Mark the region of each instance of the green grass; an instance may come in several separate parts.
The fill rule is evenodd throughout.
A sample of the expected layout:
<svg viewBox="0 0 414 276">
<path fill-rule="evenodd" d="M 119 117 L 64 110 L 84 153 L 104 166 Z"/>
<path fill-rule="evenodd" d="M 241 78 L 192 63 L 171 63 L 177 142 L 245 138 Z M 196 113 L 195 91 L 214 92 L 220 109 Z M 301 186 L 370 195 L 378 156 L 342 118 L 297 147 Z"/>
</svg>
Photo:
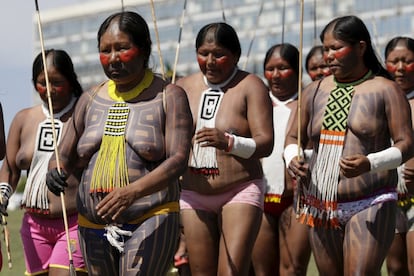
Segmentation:
<svg viewBox="0 0 414 276">
<path fill-rule="evenodd" d="M 3 267 L 0 273 L 0 276 L 17 276 L 24 275 L 25 269 L 25 264 L 20 234 L 21 219 L 24 211 L 19 209 L 14 211 L 8 211 L 9 215 L 7 218 L 7 228 L 9 232 L 10 242 L 10 249 L 12 265 L 11 269 L 8 268 L 8 263 L 7 250 L 5 245 L 4 232 L 4 227 L 0 225 L 1 231 L 1 250 L 3 257 Z"/>
<path fill-rule="evenodd" d="M 0 276 L 23 276 L 25 271 L 25 265 L 23 252 L 22 245 L 20 237 L 20 229 L 23 210 L 17 209 L 19 210 L 9 211 L 9 215 L 7 218 L 7 227 L 9 231 L 10 235 L 10 247 L 12 263 L 12 269 L 8 269 L 7 251 L 5 246 L 4 237 L 3 227 L 0 225 L 1 231 L 0 229 L 1 248 L 3 256 L 3 267 Z M 310 276 L 317 276 L 318 273 L 314 262 L 312 258 L 309 264 L 307 275 Z M 387 275 L 386 270 L 384 265 L 382 271 L 382 275 Z"/>
</svg>

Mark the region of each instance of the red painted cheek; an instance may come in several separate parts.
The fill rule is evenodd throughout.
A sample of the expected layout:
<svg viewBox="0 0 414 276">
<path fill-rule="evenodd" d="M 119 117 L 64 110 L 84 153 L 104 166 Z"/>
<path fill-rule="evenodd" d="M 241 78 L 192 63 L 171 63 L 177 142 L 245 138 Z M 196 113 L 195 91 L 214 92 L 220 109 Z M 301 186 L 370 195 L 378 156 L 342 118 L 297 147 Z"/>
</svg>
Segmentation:
<svg viewBox="0 0 414 276">
<path fill-rule="evenodd" d="M 272 79 L 273 71 L 266 71 L 265 70 L 264 75 L 267 80 L 271 80 Z"/>
<path fill-rule="evenodd" d="M 408 72 L 413 72 L 414 70 L 414 63 L 412 63 L 408 64 L 405 68 L 407 73 Z"/>
<path fill-rule="evenodd" d="M 47 93 L 47 89 L 46 86 L 40 85 L 42 84 L 37 83 L 36 86 L 36 90 L 37 90 L 39 94 L 45 94 Z"/>
<path fill-rule="evenodd" d="M 308 73 L 311 79 L 313 80 L 317 78 L 318 76 L 318 74 L 313 72 L 310 72 Z"/>
<path fill-rule="evenodd" d="M 343 47 L 338 50 L 334 53 L 334 56 L 336 59 L 340 59 L 346 57 L 352 50 L 352 48 L 348 46 L 347 47 Z"/>
<path fill-rule="evenodd" d="M 120 57 L 121 62 L 127 63 L 129 62 L 138 56 L 140 52 L 138 48 L 136 47 L 132 47 L 132 48 L 122 51 L 119 55 L 119 59 Z"/>
<path fill-rule="evenodd" d="M 100 53 L 99 56 L 101 64 L 105 66 L 109 65 L 109 60 L 110 56 L 111 55 L 107 54 Z"/>
<path fill-rule="evenodd" d="M 397 66 L 392 64 L 386 64 L 387 71 L 391 73 L 395 73 L 397 70 Z"/>
<path fill-rule="evenodd" d="M 285 69 L 287 70 L 282 70 L 280 71 L 280 75 L 281 79 L 285 79 L 291 77 L 293 75 L 294 71 L 291 69 Z"/>
<path fill-rule="evenodd" d="M 197 61 L 200 67 L 205 67 L 206 65 L 206 59 L 201 57 L 197 57 Z"/>
<path fill-rule="evenodd" d="M 219 65 L 227 65 L 228 61 L 229 63 L 229 58 L 225 56 L 221 57 L 216 59 L 216 63 Z"/>
<path fill-rule="evenodd" d="M 69 85 L 67 84 L 63 84 L 58 86 L 53 86 L 55 93 L 61 93 L 65 92 L 69 90 Z"/>
</svg>

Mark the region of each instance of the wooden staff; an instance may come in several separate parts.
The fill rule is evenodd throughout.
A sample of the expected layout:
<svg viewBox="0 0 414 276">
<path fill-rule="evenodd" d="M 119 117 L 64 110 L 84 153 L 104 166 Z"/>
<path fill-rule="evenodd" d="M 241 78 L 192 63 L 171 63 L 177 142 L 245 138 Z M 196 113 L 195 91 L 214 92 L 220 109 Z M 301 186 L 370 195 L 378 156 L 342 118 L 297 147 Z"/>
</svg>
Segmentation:
<svg viewBox="0 0 414 276">
<path fill-rule="evenodd" d="M 8 230 L 6 216 L 5 217 L 2 213 L 2 221 L 4 238 L 5 242 L 6 250 L 7 250 L 8 266 L 9 269 L 12 269 L 12 262 L 10 246 L 10 235 Z M 0 204 L 3 204 L 3 199 L 4 198 L 0 197 Z"/>
<path fill-rule="evenodd" d="M 302 160 L 301 147 L 301 109 L 302 87 L 302 78 L 303 72 L 302 68 L 303 42 L 303 28 L 304 6 L 304 0 L 300 0 L 300 7 L 301 11 L 300 16 L 300 32 L 299 55 L 299 61 L 298 84 L 298 97 L 297 110 L 298 138 L 297 136 L 298 142 L 298 158 Z M 297 177 L 297 186 L 296 211 L 296 218 L 299 218 L 300 212 L 300 203 L 302 190 L 301 188 L 300 177 Z"/>
<path fill-rule="evenodd" d="M 38 3 L 38 0 L 35 0 L 38 28 L 40 44 L 41 44 L 41 49 L 43 64 L 46 86 L 48 103 L 48 107 L 51 119 L 52 133 L 54 146 L 54 150 L 56 158 L 57 169 L 60 175 L 61 173 L 60 164 L 58 150 L 56 133 L 55 126 L 53 111 L 53 107 L 50 90 L 50 85 L 48 76 L 47 63 L 44 45 L 40 15 Z M 64 193 L 61 191 L 60 195 L 62 207 L 64 224 L 67 241 L 67 248 L 69 259 L 69 264 L 70 276 L 76 276 L 76 272 L 74 267 L 71 248 L 70 243 L 70 239 L 68 227 L 67 217 L 64 197 Z"/>
<path fill-rule="evenodd" d="M 165 72 L 163 60 L 160 47 L 160 43 L 158 30 L 156 18 L 155 11 L 154 3 L 153 0 L 151 0 L 151 12 L 153 20 L 154 28 L 157 44 L 157 48 L 159 56 L 159 60 L 161 68 L 161 74 L 163 79 L 165 80 Z"/>
<path fill-rule="evenodd" d="M 175 59 L 173 68 L 172 81 L 170 81 L 174 84 L 175 82 L 177 66 L 178 62 L 180 45 L 181 41 L 182 32 L 184 19 L 186 10 L 187 0 L 185 0 L 184 3 L 181 19 L 179 33 L 177 44 Z"/>
<path fill-rule="evenodd" d="M 226 21 L 225 13 L 224 9 L 224 5 L 223 0 L 220 1 L 220 2 L 222 13 L 222 19 L 225 23 Z"/>
</svg>

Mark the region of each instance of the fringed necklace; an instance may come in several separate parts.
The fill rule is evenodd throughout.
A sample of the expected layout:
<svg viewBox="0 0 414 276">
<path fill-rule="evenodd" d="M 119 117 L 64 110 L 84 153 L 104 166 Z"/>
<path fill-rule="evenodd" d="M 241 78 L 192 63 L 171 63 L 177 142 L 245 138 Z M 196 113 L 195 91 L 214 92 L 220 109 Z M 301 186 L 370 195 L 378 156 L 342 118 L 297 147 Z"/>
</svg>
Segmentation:
<svg viewBox="0 0 414 276">
<path fill-rule="evenodd" d="M 221 88 L 229 84 L 232 79 L 233 79 L 239 70 L 236 66 L 228 79 L 220 84 L 211 84 L 204 75 L 203 78 L 205 83 L 209 88 L 202 92 L 200 100 L 196 128 L 196 132 L 204 127 L 213 128 L 215 127 L 215 118 L 223 97 L 224 93 Z M 190 163 L 190 168 L 193 173 L 205 175 L 209 177 L 213 177 L 219 175 L 219 170 L 216 157 L 216 147 L 201 147 L 197 142 L 193 146 L 193 152 Z"/>
<path fill-rule="evenodd" d="M 25 187 L 22 198 L 21 206 L 30 212 L 34 213 L 49 214 L 49 209 L 48 190 L 46 184 L 46 176 L 49 161 L 54 152 L 55 147 L 54 143 L 52 123 L 50 114 L 47 105 L 43 104 L 41 107 L 46 119 L 39 124 L 36 136 L 33 155 Z M 56 136 L 57 144 L 60 142 L 63 130 L 63 124 L 60 118 L 71 110 L 76 102 L 76 98 L 73 96 L 68 105 L 62 110 L 60 112 L 54 113 L 54 128 Z"/>
<path fill-rule="evenodd" d="M 336 86 L 330 93 L 324 114 L 319 143 L 318 154 L 315 165 L 311 173 L 312 180 L 308 192 L 305 203 L 301 212 L 300 222 L 313 226 L 324 226 L 330 228 L 336 228 L 340 226 L 337 216 L 337 189 L 340 169 L 339 164 L 343 149 L 347 127 L 348 117 L 355 86 L 360 84 L 372 76 L 372 72 L 368 71 L 362 78 L 351 83 L 340 83 L 335 80 Z"/>
<path fill-rule="evenodd" d="M 143 79 L 136 87 L 129 91 L 125 92 L 118 92 L 114 83 L 111 79 L 108 84 L 108 94 L 115 103 L 109 108 L 101 144 L 93 171 L 91 180 L 90 193 L 108 193 L 118 187 L 123 187 L 129 184 L 128 170 L 126 160 L 125 132 L 130 109 L 126 102 L 137 97 L 141 93 L 150 86 L 154 78 L 153 72 L 147 69 Z"/>
</svg>

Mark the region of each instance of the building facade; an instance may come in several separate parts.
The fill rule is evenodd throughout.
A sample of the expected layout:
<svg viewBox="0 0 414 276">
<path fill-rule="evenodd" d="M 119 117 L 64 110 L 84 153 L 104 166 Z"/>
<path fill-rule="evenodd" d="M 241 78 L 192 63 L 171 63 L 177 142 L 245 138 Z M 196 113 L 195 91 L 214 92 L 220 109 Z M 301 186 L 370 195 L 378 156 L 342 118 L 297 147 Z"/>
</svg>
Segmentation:
<svg viewBox="0 0 414 276">
<path fill-rule="evenodd" d="M 151 1 L 137 0 L 123 0 L 124 9 L 139 12 L 146 20 L 150 28 L 153 44 L 152 58 L 149 65 L 158 73 L 174 68 L 181 22 L 183 22 L 176 73 L 183 76 L 196 71 L 198 67 L 196 60 L 194 42 L 199 29 L 207 23 L 218 21 L 225 21 L 237 30 L 242 46 L 242 56 L 239 63 L 240 67 L 262 76 L 263 70 L 262 62 L 267 49 L 275 43 L 288 42 L 298 47 L 300 46 L 301 12 L 301 1 L 297 0 L 158 0 Z M 42 30 L 45 48 L 60 48 L 66 50 L 71 56 L 81 83 L 86 90 L 106 79 L 100 66 L 97 47 L 97 32 L 100 25 L 107 16 L 122 9 L 121 5 L 122 1 L 110 0 L 89 0 L 82 3 L 42 12 L 41 16 Z M 366 24 L 371 34 L 372 40 L 380 58 L 383 58 L 383 50 L 388 40 L 397 35 L 413 36 L 414 24 L 414 0 L 368 0 L 364 1 L 354 0 L 303 0 L 303 25 L 302 48 L 304 57 L 312 46 L 320 43 L 319 34 L 323 27 L 334 17 L 351 14 L 359 16 Z M 40 51 L 39 35 L 35 32 L 34 36 L 35 54 Z M 37 25 L 37 17 L 33 17 L 33 24 Z M 165 69 L 161 70 L 161 61 Z M 304 75 L 304 82 L 308 81 Z"/>
</svg>

